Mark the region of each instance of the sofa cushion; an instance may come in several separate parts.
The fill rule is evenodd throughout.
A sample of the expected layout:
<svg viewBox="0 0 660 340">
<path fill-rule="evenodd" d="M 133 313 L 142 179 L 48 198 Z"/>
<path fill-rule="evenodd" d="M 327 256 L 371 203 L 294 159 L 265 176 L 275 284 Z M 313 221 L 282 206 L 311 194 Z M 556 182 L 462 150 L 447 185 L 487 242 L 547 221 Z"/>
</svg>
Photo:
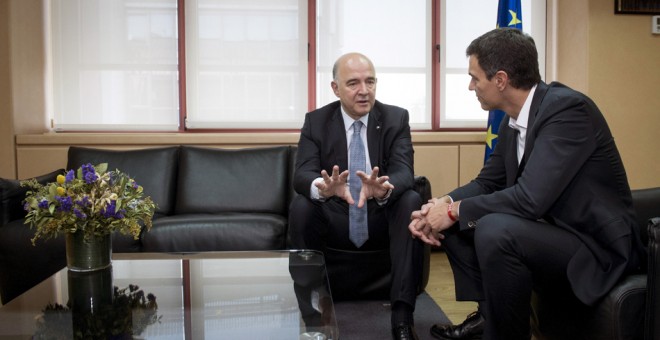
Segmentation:
<svg viewBox="0 0 660 340">
<path fill-rule="evenodd" d="M 23 202 L 26 192 L 31 188 L 27 187 L 21 187 L 20 180 L 6 179 L 0 178 L 0 225 L 6 224 L 10 221 L 25 218 L 26 212 L 23 208 Z M 40 183 L 45 184 L 56 181 L 57 175 L 65 173 L 63 168 L 34 178 Z"/>
<path fill-rule="evenodd" d="M 289 173 L 289 147 L 285 146 L 233 150 L 186 146 L 182 146 L 179 162 L 179 175 L 177 189 L 176 214 L 237 212 L 250 213 L 254 212 L 287 215 L 287 198 L 290 190 Z"/>
<path fill-rule="evenodd" d="M 142 235 L 143 252 L 180 252 L 223 251 L 266 250 L 284 249 L 286 236 L 287 220 L 282 216 L 274 214 L 254 213 L 222 213 L 218 214 L 191 214 L 170 216 L 161 218 L 155 221 L 151 231 Z"/>
<path fill-rule="evenodd" d="M 89 163 L 95 165 L 101 163 L 108 163 L 108 170 L 118 169 L 133 178 L 139 185 L 143 186 L 145 194 L 151 197 L 157 205 L 156 214 L 169 215 L 174 211 L 174 200 L 177 171 L 177 164 L 179 147 L 150 148 L 134 150 L 110 150 L 71 146 L 68 151 L 68 158 L 67 169 L 78 169 L 81 165 Z"/>
</svg>

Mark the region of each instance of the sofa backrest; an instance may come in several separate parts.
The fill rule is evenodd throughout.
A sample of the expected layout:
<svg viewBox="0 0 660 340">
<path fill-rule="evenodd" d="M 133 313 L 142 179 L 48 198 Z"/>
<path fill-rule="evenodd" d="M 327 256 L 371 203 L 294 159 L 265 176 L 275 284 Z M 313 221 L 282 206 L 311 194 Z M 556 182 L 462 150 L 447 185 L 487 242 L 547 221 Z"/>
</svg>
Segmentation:
<svg viewBox="0 0 660 340">
<path fill-rule="evenodd" d="M 145 195 L 150 196 L 157 205 L 156 214 L 171 215 L 174 210 L 178 157 L 179 146 L 140 149 L 134 150 L 113 150 L 71 146 L 68 151 L 68 158 L 67 169 L 78 169 L 81 165 L 89 163 L 96 165 L 102 163 L 108 163 L 108 171 L 117 169 L 127 174 L 143 187 Z"/>
<path fill-rule="evenodd" d="M 237 149 L 222 149 L 192 146 L 182 146 L 180 151 L 176 206 L 175 210 L 177 214 L 188 213 L 258 212 L 287 215 L 288 203 L 287 199 L 290 191 L 289 159 L 290 147 L 284 146 Z"/>
</svg>

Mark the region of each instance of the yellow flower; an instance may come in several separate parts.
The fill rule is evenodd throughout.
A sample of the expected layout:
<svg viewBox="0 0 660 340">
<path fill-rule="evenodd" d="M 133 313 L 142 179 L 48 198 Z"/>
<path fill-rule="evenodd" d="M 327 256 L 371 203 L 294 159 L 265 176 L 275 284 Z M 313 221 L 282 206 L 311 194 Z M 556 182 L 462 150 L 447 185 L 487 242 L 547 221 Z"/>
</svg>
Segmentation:
<svg viewBox="0 0 660 340">
<path fill-rule="evenodd" d="M 56 180 L 57 180 L 58 185 L 59 184 L 61 184 L 65 183 L 66 177 L 63 175 L 58 175 Z"/>
<path fill-rule="evenodd" d="M 66 190 L 62 187 L 57 187 L 57 194 L 60 196 L 64 196 L 66 192 Z M 58 183 L 59 181 L 59 175 L 58 177 Z"/>
</svg>

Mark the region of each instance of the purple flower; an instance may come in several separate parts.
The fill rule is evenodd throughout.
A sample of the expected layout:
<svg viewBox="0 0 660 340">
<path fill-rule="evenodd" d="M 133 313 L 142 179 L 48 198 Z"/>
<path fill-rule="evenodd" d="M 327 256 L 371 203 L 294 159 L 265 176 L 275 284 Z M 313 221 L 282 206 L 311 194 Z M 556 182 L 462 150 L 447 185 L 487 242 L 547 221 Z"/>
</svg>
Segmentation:
<svg viewBox="0 0 660 340">
<path fill-rule="evenodd" d="M 111 218 L 115 217 L 116 203 L 116 202 L 117 201 L 113 200 L 111 202 L 102 209 L 101 214 L 106 218 Z"/>
<path fill-rule="evenodd" d="M 42 209 L 47 209 L 49 205 L 49 204 L 48 200 L 44 199 L 42 200 L 38 203 L 38 207 Z"/>
<path fill-rule="evenodd" d="M 111 186 L 115 185 L 115 182 L 118 178 L 117 174 L 113 171 L 108 173 L 109 177 L 108 184 Z"/>
<path fill-rule="evenodd" d="M 89 164 L 82 165 L 82 176 L 86 183 L 90 184 L 91 183 L 95 182 L 98 178 L 96 174 L 94 166 L 88 163 Z"/>
<path fill-rule="evenodd" d="M 87 218 L 87 215 L 83 212 L 77 208 L 74 208 L 73 210 L 76 217 L 83 220 Z"/>
<path fill-rule="evenodd" d="M 103 217 L 108 218 L 123 219 L 125 216 L 126 211 L 123 209 L 117 211 L 116 202 L 117 201 L 113 200 L 101 210 L 101 213 Z"/>
<path fill-rule="evenodd" d="M 91 206 L 92 204 L 88 196 L 84 196 L 81 200 L 76 200 L 74 203 L 79 206 L 84 208 L 85 207 Z"/>
<path fill-rule="evenodd" d="M 74 170 L 70 170 L 66 173 L 65 182 L 68 183 L 69 183 L 75 178 L 75 174 Z"/>
<path fill-rule="evenodd" d="M 71 211 L 73 207 L 73 203 L 72 198 L 67 196 L 65 197 L 57 196 L 56 198 L 60 203 L 60 205 L 58 209 L 60 211 L 67 212 Z"/>
</svg>

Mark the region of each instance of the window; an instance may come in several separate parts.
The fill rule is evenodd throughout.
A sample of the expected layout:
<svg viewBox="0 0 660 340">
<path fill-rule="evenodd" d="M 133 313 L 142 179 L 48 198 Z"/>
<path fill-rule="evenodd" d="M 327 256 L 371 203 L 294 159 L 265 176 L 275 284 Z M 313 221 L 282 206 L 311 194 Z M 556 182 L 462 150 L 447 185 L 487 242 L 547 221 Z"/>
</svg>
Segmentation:
<svg viewBox="0 0 660 340">
<path fill-rule="evenodd" d="M 307 10 L 306 1 L 294 0 L 247 1 L 242 0 L 186 0 L 186 54 L 187 114 L 186 127 L 192 128 L 300 128 L 303 116 L 307 109 L 307 41 L 306 26 Z"/>
<path fill-rule="evenodd" d="M 484 0 L 462 0 L 460 1 L 443 1 L 442 16 L 440 20 L 442 24 L 441 35 L 441 83 L 439 92 L 440 98 L 440 126 L 447 128 L 456 127 L 463 128 L 468 127 L 485 128 L 488 112 L 482 110 L 473 92 L 469 91 L 468 60 L 465 55 L 466 48 L 473 39 L 486 32 L 496 27 L 496 15 L 498 7 L 498 1 Z M 545 73 L 545 25 L 546 1 L 532 0 L 521 0 L 522 10 L 523 30 L 534 38 L 539 54 L 539 62 L 542 79 Z"/>
<path fill-rule="evenodd" d="M 468 87 L 466 47 L 475 37 L 495 27 L 497 4 L 494 0 L 100 0 L 52 0 L 43 2 L 50 14 L 49 47 L 51 113 L 56 131 L 84 130 L 89 131 L 182 131 L 189 129 L 299 129 L 306 112 L 336 100 L 330 88 L 332 66 L 338 55 L 352 51 L 363 52 L 375 63 L 378 80 L 377 100 L 409 109 L 412 129 L 484 128 L 487 113 L 482 111 Z M 545 39 L 545 0 L 523 0 L 523 28 L 535 38 L 543 66 Z"/>
<path fill-rule="evenodd" d="M 338 99 L 331 90 L 332 68 L 335 61 L 342 54 L 355 51 L 363 53 L 371 59 L 375 66 L 378 83 L 376 97 L 379 101 L 406 108 L 410 114 L 410 123 L 412 128 L 430 128 L 431 120 L 431 71 L 433 62 L 431 56 L 431 2 L 424 0 L 398 0 L 394 1 L 372 0 L 317 0 L 317 9 L 317 106 L 319 107 Z"/>
<path fill-rule="evenodd" d="M 177 27 L 177 0 L 108 1 L 104 0 L 53 0 L 44 2 L 51 5 L 51 33 L 53 113 L 56 130 L 177 130 L 179 122 Z"/>
</svg>

